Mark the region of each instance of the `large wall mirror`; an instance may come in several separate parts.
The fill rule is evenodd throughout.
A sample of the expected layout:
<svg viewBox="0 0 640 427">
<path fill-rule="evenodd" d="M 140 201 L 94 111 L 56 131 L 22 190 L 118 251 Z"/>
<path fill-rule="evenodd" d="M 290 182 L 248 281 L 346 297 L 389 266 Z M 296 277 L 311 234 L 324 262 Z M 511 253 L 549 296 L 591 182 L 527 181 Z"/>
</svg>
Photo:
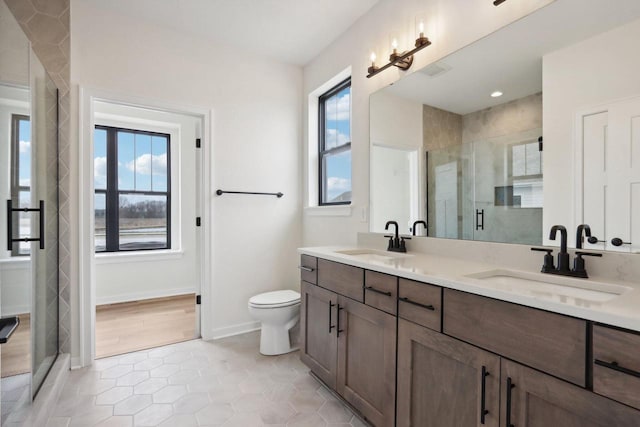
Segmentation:
<svg viewBox="0 0 640 427">
<path fill-rule="evenodd" d="M 578 0 L 558 0 L 514 23 L 430 65 L 371 95 L 370 102 L 371 213 L 369 230 L 383 233 L 386 220 L 398 220 L 401 233 L 446 238 L 528 244 L 549 244 L 548 233 L 553 224 L 563 224 L 570 231 L 570 245 L 576 246 L 572 231 L 578 224 L 589 223 L 594 243 L 582 242 L 585 248 L 640 252 L 640 78 L 640 51 L 636 46 L 640 36 L 640 1 L 620 0 L 613 2 L 586 2 Z"/>
</svg>

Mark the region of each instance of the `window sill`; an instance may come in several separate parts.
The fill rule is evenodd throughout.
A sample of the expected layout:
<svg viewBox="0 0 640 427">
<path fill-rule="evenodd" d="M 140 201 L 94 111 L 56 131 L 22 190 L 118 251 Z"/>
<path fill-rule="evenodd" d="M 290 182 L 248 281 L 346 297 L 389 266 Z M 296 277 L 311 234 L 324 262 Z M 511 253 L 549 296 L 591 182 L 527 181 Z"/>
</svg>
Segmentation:
<svg viewBox="0 0 640 427">
<path fill-rule="evenodd" d="M 158 261 L 175 260 L 182 258 L 185 252 L 181 250 L 153 250 L 151 251 L 123 252 L 101 253 L 95 253 L 95 259 L 96 265 L 108 264 L 125 263 L 152 262 Z"/>
<path fill-rule="evenodd" d="M 29 269 L 31 266 L 30 262 L 31 260 L 31 256 L 20 256 L 18 257 L 13 257 L 0 259 L 0 265 L 2 270 L 18 270 Z"/>
<path fill-rule="evenodd" d="M 344 217 L 351 216 L 352 212 L 352 205 L 337 205 L 335 206 L 313 206 L 304 208 L 304 213 L 308 216 L 342 216 Z"/>
</svg>

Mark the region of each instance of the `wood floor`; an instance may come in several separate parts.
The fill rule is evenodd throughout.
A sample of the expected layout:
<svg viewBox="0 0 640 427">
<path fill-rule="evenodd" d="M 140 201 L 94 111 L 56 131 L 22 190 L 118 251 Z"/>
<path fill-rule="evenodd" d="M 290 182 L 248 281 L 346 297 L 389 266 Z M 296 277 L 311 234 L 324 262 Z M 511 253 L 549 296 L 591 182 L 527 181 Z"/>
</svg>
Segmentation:
<svg viewBox="0 0 640 427">
<path fill-rule="evenodd" d="M 8 342 L 2 345 L 0 366 L 1 364 L 0 376 L 3 378 L 10 376 L 31 372 L 31 360 L 30 319 L 30 313 L 18 315 L 20 322 L 18 327 L 8 341 Z"/>
<path fill-rule="evenodd" d="M 96 306 L 96 359 L 160 346 L 188 340 L 195 338 L 195 294 L 107 305 Z"/>
</svg>

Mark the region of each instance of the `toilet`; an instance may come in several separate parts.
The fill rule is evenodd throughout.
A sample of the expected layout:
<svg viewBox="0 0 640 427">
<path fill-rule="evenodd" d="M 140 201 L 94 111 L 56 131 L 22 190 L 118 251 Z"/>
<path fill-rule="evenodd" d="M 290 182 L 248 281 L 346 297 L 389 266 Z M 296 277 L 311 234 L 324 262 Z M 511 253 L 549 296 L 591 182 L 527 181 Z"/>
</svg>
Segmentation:
<svg viewBox="0 0 640 427">
<path fill-rule="evenodd" d="M 260 353 L 264 355 L 278 355 L 288 353 L 298 349 L 298 347 L 292 347 L 290 341 L 289 330 L 297 324 L 299 319 L 300 305 L 300 293 L 290 290 L 280 290 L 259 294 L 251 297 L 248 303 L 248 309 L 251 316 L 255 319 L 261 321 Z"/>
</svg>

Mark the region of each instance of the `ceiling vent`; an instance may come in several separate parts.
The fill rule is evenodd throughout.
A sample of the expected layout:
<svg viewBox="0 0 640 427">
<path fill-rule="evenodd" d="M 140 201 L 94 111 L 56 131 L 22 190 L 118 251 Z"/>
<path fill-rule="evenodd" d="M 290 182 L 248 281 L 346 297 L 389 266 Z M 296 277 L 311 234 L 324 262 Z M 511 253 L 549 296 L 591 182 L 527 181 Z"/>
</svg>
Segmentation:
<svg viewBox="0 0 640 427">
<path fill-rule="evenodd" d="M 420 72 L 432 78 L 439 76 L 451 70 L 451 66 L 450 66 L 443 62 L 438 62 L 430 65 L 420 70 Z"/>
</svg>

